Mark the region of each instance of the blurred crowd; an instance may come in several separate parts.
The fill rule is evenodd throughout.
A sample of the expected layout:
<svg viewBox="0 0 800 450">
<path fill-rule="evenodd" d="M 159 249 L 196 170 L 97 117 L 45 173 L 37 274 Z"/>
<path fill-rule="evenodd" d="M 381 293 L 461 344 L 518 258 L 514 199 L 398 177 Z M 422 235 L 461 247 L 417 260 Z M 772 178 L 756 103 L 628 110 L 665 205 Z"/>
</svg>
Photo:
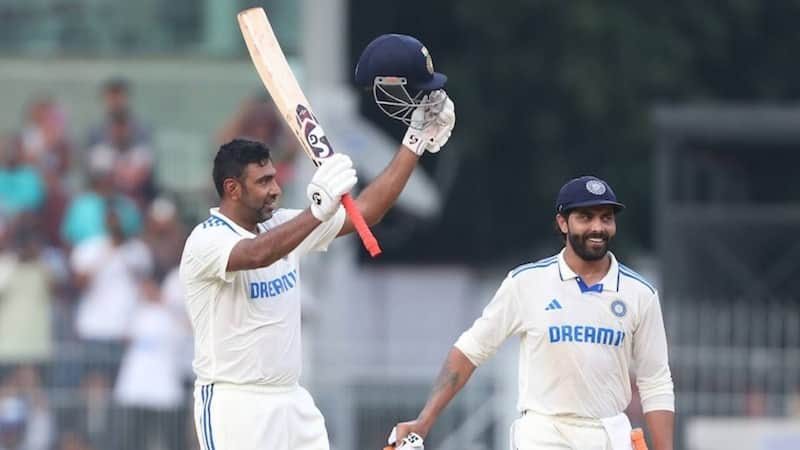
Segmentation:
<svg viewBox="0 0 800 450">
<path fill-rule="evenodd" d="M 159 187 L 155 174 L 156 157 L 153 128 L 132 109 L 129 82 L 114 78 L 101 85 L 102 118 L 88 130 L 70 130 L 64 106 L 46 95 L 30 101 L 20 129 L 0 138 L 0 450 L 24 450 L 193 449 L 195 444 L 191 413 L 191 331 L 176 270 L 188 228 L 177 199 Z M 272 106 L 263 97 L 244 100 L 239 111 L 216 133 L 217 144 L 242 135 L 258 139 L 282 150 L 274 155 L 282 182 L 291 177 L 291 161 L 295 153 Z"/>
</svg>

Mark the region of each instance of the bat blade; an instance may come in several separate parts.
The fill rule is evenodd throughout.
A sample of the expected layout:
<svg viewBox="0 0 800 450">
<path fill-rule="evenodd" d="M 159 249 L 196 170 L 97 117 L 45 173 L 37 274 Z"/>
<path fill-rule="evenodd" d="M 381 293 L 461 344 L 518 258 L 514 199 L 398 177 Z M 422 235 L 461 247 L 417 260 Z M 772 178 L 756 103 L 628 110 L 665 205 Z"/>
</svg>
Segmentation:
<svg viewBox="0 0 800 450">
<path fill-rule="evenodd" d="M 320 165 L 324 159 L 334 154 L 328 139 L 313 112 L 289 65 L 263 8 L 252 8 L 240 12 L 237 17 L 241 31 L 252 60 L 263 83 L 284 120 L 300 143 L 305 152 L 316 165 Z M 346 193 L 341 200 L 351 221 L 371 256 L 376 257 L 381 251 L 376 240 L 350 195 Z"/>
</svg>

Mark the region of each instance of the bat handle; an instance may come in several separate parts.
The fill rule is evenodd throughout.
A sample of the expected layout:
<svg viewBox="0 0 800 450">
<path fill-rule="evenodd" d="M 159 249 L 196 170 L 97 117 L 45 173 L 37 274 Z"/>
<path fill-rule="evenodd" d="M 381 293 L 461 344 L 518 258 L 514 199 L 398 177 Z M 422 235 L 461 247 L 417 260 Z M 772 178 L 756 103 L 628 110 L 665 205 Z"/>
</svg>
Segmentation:
<svg viewBox="0 0 800 450">
<path fill-rule="evenodd" d="M 363 244 L 373 258 L 377 256 L 382 252 L 376 239 L 369 228 L 365 220 L 355 204 L 350 194 L 346 193 L 342 197 L 341 201 L 348 215 L 361 239 Z"/>
<path fill-rule="evenodd" d="M 631 433 L 631 437 L 633 450 L 648 450 L 648 448 L 644 436 L 643 430 L 640 428 L 634 428 Z"/>
</svg>

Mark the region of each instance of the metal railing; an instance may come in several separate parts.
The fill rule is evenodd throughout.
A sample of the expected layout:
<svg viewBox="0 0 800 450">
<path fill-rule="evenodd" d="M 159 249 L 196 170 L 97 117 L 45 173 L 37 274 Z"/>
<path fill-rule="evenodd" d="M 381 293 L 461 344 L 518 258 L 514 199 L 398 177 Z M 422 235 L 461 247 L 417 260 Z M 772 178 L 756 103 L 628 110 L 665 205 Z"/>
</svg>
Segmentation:
<svg viewBox="0 0 800 450">
<path fill-rule="evenodd" d="M 735 417 L 756 416 L 782 417 L 796 415 L 800 388 L 800 305 L 793 299 L 738 300 L 662 299 L 662 306 L 670 344 L 670 358 L 681 421 L 697 416 Z M 6 380 L 19 375 L 16 392 L 6 382 L 0 390 L 0 402 L 11 393 L 20 393 L 29 402 L 31 419 L 39 412 L 39 429 L 49 433 L 50 444 L 78 436 L 91 442 L 95 449 L 190 450 L 196 447 L 191 412 L 191 376 L 185 378 L 181 404 L 171 409 L 157 410 L 120 405 L 114 399 L 114 373 L 118 368 L 124 346 L 100 346 L 68 340 L 55 344 L 52 360 L 39 363 L 0 366 L 0 374 Z M 371 448 L 381 445 L 394 421 L 413 418 L 425 402 L 433 379 L 431 370 L 387 373 L 378 369 L 359 371 L 358 367 L 318 368 L 315 379 L 328 381 L 313 383 L 312 389 L 320 407 L 329 418 L 330 435 L 335 448 Z M 438 423 L 430 437 L 442 450 L 462 448 L 468 443 L 474 449 L 495 449 L 507 434 L 506 424 L 513 413 L 516 385 L 510 373 L 517 373 L 514 348 L 505 348 L 505 356 L 480 370 Z M 682 441 L 683 427 L 679 426 L 678 449 L 688 444 Z M 334 373 L 350 375 L 337 378 Z"/>
</svg>

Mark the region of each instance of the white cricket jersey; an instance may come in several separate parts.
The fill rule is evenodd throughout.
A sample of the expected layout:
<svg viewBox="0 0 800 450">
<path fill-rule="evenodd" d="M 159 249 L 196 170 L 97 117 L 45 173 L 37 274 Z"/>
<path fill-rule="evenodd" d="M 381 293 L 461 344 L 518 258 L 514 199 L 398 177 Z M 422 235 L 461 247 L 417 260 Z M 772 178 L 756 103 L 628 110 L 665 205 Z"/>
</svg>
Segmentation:
<svg viewBox="0 0 800 450">
<path fill-rule="evenodd" d="M 604 418 L 617 415 L 627 407 L 631 399 L 630 371 L 634 372 L 644 411 L 661 410 L 674 411 L 673 385 L 668 364 L 666 336 L 657 292 L 644 278 L 618 262 L 610 251 L 611 263 L 609 271 L 599 283 L 589 287 L 567 265 L 561 251 L 558 255 L 518 267 L 510 272 L 487 307 L 470 328 L 460 336 L 455 345 L 477 367 L 495 353 L 504 340 L 513 334 L 520 337 L 518 409 L 546 415 L 572 415 L 591 418 Z"/>
<path fill-rule="evenodd" d="M 257 237 L 213 208 L 209 219 L 196 226 L 186 241 L 180 267 L 180 276 L 186 291 L 187 308 L 195 335 L 195 355 L 193 366 L 199 384 L 221 382 L 238 384 L 289 385 L 297 383 L 301 369 L 301 307 L 299 257 L 311 251 L 324 251 L 342 228 L 345 218 L 344 209 L 340 209 L 332 219 L 321 224 L 290 254 L 267 267 L 233 272 L 226 271 L 230 252 L 239 240 Z M 299 214 L 300 210 L 278 209 L 271 219 L 258 225 L 259 233 L 265 233 Z"/>
</svg>

